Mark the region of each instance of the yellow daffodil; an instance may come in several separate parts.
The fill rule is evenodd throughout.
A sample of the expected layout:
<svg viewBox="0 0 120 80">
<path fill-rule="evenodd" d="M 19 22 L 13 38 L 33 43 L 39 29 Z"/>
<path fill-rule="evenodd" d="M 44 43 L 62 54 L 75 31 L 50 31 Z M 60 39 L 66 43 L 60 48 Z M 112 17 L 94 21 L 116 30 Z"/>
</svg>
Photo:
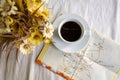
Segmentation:
<svg viewBox="0 0 120 80">
<path fill-rule="evenodd" d="M 44 28 L 43 37 L 47 38 L 51 38 L 53 35 L 54 28 L 53 27 L 50 23 L 47 23 Z"/>
<path fill-rule="evenodd" d="M 29 36 L 28 41 L 34 45 L 39 45 L 42 41 L 43 37 L 40 31 L 39 30 L 35 30 L 35 32 L 32 32 L 30 38 Z"/>
<path fill-rule="evenodd" d="M 28 54 L 33 53 L 33 49 L 36 47 L 30 43 L 26 40 L 26 41 L 23 42 L 20 46 L 20 51 L 24 54 Z"/>
</svg>

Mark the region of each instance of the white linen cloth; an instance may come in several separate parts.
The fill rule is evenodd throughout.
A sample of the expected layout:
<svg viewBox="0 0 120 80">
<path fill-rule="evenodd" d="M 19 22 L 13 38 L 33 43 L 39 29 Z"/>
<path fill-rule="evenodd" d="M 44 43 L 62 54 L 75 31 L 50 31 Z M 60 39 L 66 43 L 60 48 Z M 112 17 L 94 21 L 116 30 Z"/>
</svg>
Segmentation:
<svg viewBox="0 0 120 80">
<path fill-rule="evenodd" d="M 67 13 L 74 13 L 79 15 L 85 19 L 88 22 L 89 26 L 93 26 L 96 30 L 108 36 L 117 41 L 120 41 L 120 31 L 119 33 L 120 27 L 120 0 L 50 0 L 48 3 L 48 5 L 52 12 L 51 15 L 52 15 L 50 18 L 51 22 L 52 22 L 58 17 L 62 14 Z M 7 54 L 2 53 L 0 57 L 0 80 L 64 80 L 64 79 L 43 68 L 36 64 L 35 61 L 36 57 L 37 57 L 39 52 L 42 47 L 42 43 L 41 45 L 37 47 L 33 54 L 27 55 L 23 55 L 21 52 L 18 56 L 18 61 L 16 61 L 16 53 L 15 55 L 13 51 L 12 54 L 11 53 L 7 62 L 6 56 L 7 58 Z M 97 79 L 95 80 L 106 80 L 101 77 Z M 96 74 L 96 76 L 97 76 L 99 77 L 100 76 Z M 99 71 L 101 71 L 100 69 Z"/>
</svg>

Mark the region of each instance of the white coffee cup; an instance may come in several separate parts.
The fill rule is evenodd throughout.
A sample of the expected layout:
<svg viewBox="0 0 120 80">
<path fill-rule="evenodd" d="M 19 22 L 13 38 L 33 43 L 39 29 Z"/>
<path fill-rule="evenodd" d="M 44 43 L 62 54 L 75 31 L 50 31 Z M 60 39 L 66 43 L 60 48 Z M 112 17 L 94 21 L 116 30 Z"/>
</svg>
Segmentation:
<svg viewBox="0 0 120 80">
<path fill-rule="evenodd" d="M 60 25 L 59 25 L 59 27 L 58 27 L 58 34 L 61 40 L 67 43 L 73 43 L 79 41 L 84 36 L 84 28 L 83 26 L 79 20 L 73 17 L 69 17 L 64 19 L 63 21 L 61 21 Z M 65 25 L 67 23 L 73 22 L 74 24 L 76 24 L 76 26 L 73 26 L 73 27 L 79 27 L 81 31 L 80 32 L 79 38 L 73 41 L 67 40 L 62 36 L 63 34 L 61 33 L 62 27 L 65 27 L 63 25 Z M 77 31 L 76 34 L 78 33 Z M 68 32 L 70 32 L 69 30 Z M 72 34 L 71 32 L 70 34 Z M 69 37 L 70 35 L 68 35 Z M 73 35 L 76 36 L 76 35 Z M 78 26 L 77 25 L 78 25 Z M 71 26 L 72 27 L 72 26 Z M 75 33 L 75 32 L 74 32 Z"/>
<path fill-rule="evenodd" d="M 68 53 L 77 53 L 86 46 L 87 46 L 88 42 L 89 43 L 91 36 L 91 32 L 90 28 L 85 20 L 80 16 L 76 14 L 66 14 L 62 15 L 55 20 L 53 24 L 55 31 L 54 29 L 54 34 L 52 38 L 52 41 L 55 43 L 53 43 L 56 47 L 57 48 L 62 51 Z M 72 21 L 79 25 L 80 25 L 81 31 L 81 36 L 77 39 L 73 41 L 69 41 L 64 38 L 63 37 L 61 33 L 62 26 L 66 23 L 70 21 Z"/>
</svg>

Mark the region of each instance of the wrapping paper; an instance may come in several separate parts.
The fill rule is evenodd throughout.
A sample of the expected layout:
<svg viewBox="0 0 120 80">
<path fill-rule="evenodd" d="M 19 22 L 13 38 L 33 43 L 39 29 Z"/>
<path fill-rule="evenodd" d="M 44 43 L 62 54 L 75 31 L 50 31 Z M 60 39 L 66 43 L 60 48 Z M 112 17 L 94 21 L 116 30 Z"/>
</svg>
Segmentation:
<svg viewBox="0 0 120 80">
<path fill-rule="evenodd" d="M 85 47 L 77 53 L 64 53 L 59 50 L 54 47 L 56 46 L 51 45 L 49 49 L 45 55 L 42 61 L 38 59 L 37 61 L 38 61 L 37 63 L 51 71 L 60 76 L 66 79 L 67 80 L 97 80 L 115 80 L 119 79 L 120 73 L 120 44 L 112 40 L 105 36 L 100 33 L 99 33 L 93 29 L 90 30 L 92 30 L 92 34 L 89 42 L 86 47 Z"/>
</svg>

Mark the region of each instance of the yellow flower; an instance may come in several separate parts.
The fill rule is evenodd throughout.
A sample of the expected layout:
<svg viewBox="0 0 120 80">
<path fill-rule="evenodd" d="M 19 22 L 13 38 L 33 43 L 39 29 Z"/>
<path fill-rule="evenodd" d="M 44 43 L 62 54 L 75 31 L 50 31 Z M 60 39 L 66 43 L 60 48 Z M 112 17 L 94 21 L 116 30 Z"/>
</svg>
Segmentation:
<svg viewBox="0 0 120 80">
<path fill-rule="evenodd" d="M 27 2 L 27 9 L 32 13 L 38 8 L 41 6 L 40 0 L 39 1 L 37 0 L 26 0 Z"/>
<path fill-rule="evenodd" d="M 28 54 L 32 53 L 35 47 L 35 46 L 39 45 L 42 41 L 47 44 L 50 44 L 52 42 L 51 39 L 54 30 L 52 26 L 49 22 L 48 20 L 49 16 L 49 10 L 46 6 L 45 4 L 48 0 L 16 0 L 0 0 L 0 32 L 0 41 L 2 41 L 5 39 L 3 38 L 8 39 L 12 37 L 13 41 L 12 43 L 14 42 L 16 43 L 16 47 L 24 54 Z"/>
<path fill-rule="evenodd" d="M 27 1 L 26 4 L 27 2 L 27 7 L 29 11 L 33 13 L 33 12 L 43 4 L 40 3 L 44 2 L 48 2 L 48 0 L 25 0 Z"/>
<path fill-rule="evenodd" d="M 35 32 L 32 32 L 30 38 L 29 36 L 28 41 L 34 45 L 39 45 L 42 41 L 43 37 L 39 30 L 35 30 Z"/>
<path fill-rule="evenodd" d="M 35 16 L 39 17 L 43 20 L 47 20 L 49 16 L 49 9 L 47 7 L 43 6 L 42 5 L 36 13 Z"/>
<path fill-rule="evenodd" d="M 33 14 L 33 12 L 36 17 L 41 17 L 44 20 L 48 19 L 49 16 L 49 9 L 42 4 L 41 3 L 43 0 L 42 1 L 39 0 L 39 1 L 38 0 L 27 0 L 27 8 L 28 8 L 28 10 Z M 45 0 L 44 1 L 45 1 Z M 35 13 L 34 12 L 35 12 Z"/>
<path fill-rule="evenodd" d="M 36 47 L 34 46 L 26 40 L 26 41 L 23 42 L 20 46 L 20 51 L 24 54 L 28 54 L 33 53 L 33 49 Z"/>
<path fill-rule="evenodd" d="M 44 28 L 43 37 L 48 38 L 50 39 L 53 35 L 54 28 L 53 27 L 50 23 L 47 23 Z"/>
<path fill-rule="evenodd" d="M 6 25 L 7 28 L 10 28 L 10 26 L 13 22 L 13 19 L 9 16 L 7 16 L 4 21 Z"/>
</svg>

